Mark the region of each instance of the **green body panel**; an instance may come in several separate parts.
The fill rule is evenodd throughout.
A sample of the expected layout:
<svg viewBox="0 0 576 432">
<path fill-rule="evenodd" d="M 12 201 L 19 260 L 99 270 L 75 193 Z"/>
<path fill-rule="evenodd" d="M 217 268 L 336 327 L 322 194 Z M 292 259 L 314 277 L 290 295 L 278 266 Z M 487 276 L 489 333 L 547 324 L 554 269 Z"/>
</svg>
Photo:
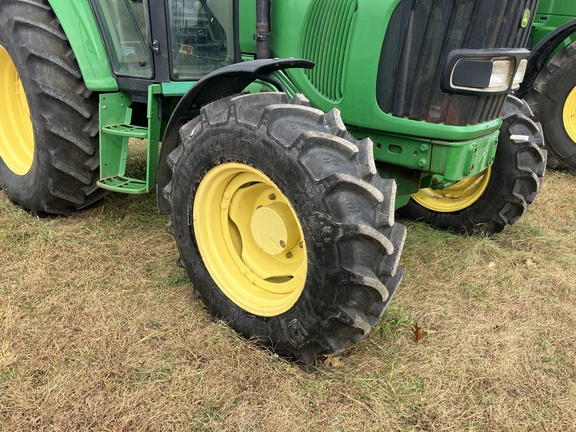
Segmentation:
<svg viewBox="0 0 576 432">
<path fill-rule="evenodd" d="M 256 53 L 256 42 L 254 38 L 254 35 L 256 31 L 256 0 L 239 0 L 240 7 L 239 10 L 239 38 L 240 48 L 243 53 Z"/>
<path fill-rule="evenodd" d="M 374 143 L 375 159 L 387 163 L 425 172 L 437 174 L 443 176 L 446 182 L 455 182 L 480 173 L 493 162 L 495 155 L 498 138 L 498 130 L 478 138 L 466 141 L 445 141 L 421 139 L 399 135 L 394 135 L 351 128 L 350 132 L 358 138 L 370 137 Z"/>
<path fill-rule="evenodd" d="M 112 75 L 109 60 L 93 14 L 89 4 L 86 0 L 48 0 L 66 34 L 82 73 L 87 89 L 94 91 L 115 91 L 119 89 L 116 80 Z"/>
<path fill-rule="evenodd" d="M 574 17 L 576 14 L 576 3 L 572 0 L 540 0 L 537 13 L 539 15 L 553 15 L 570 17 Z"/>
<path fill-rule="evenodd" d="M 532 29 L 533 46 L 534 46 L 550 33 L 562 25 L 574 18 L 575 17 L 562 16 L 537 14 L 533 30 Z"/>
<path fill-rule="evenodd" d="M 154 189 L 156 178 L 160 142 L 161 136 L 162 124 L 160 108 L 160 95 L 162 95 L 162 87 L 159 85 L 151 85 L 148 90 L 148 96 L 147 115 L 148 125 L 146 171 L 146 189 L 148 192 Z"/>
<path fill-rule="evenodd" d="M 463 141 L 479 137 L 497 130 L 501 124 L 499 120 L 472 126 L 450 126 L 394 117 L 381 111 L 377 104 L 376 97 L 377 68 L 376 61 L 379 57 L 388 22 L 398 2 L 398 0 L 384 3 L 369 1 L 360 2 L 354 21 L 353 36 L 349 50 L 350 54 L 345 60 L 346 70 L 343 78 L 342 99 L 336 102 L 328 100 L 311 87 L 302 70 L 294 69 L 287 72 L 299 90 L 305 94 L 313 105 L 326 112 L 335 107 L 341 111 L 344 122 L 352 128 L 373 131 L 392 131 L 396 134 L 450 141 Z M 286 57 L 298 57 L 300 49 L 298 45 L 301 38 L 301 28 L 298 24 L 303 22 L 310 0 L 302 0 L 297 2 L 278 2 L 273 4 L 271 25 L 275 32 L 270 42 L 272 56 L 281 58 Z"/>
<path fill-rule="evenodd" d="M 532 46 L 534 46 L 550 33 L 562 25 L 575 18 L 576 18 L 576 2 L 573 0 L 541 0 L 538 9 L 533 26 L 532 34 Z M 564 43 L 560 45 L 558 49 L 562 48 L 576 39 L 576 35 L 572 35 L 569 39 L 565 40 Z"/>
<path fill-rule="evenodd" d="M 161 93 L 165 96 L 171 97 L 174 96 L 181 96 L 185 94 L 196 82 L 169 82 L 167 83 L 161 83 Z"/>
</svg>

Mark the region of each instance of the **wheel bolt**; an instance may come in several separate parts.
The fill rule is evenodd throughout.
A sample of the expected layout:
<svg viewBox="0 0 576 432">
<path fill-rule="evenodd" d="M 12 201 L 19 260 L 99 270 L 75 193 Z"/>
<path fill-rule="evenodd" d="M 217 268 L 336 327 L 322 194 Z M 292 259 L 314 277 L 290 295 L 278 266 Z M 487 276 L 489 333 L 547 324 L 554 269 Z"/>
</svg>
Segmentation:
<svg viewBox="0 0 576 432">
<path fill-rule="evenodd" d="M 286 258 L 289 259 L 293 257 L 293 256 L 292 252 L 288 252 L 286 255 Z"/>
<path fill-rule="evenodd" d="M 282 240 L 281 239 L 279 243 L 282 248 L 284 248 L 286 245 L 284 241 Z"/>
<path fill-rule="evenodd" d="M 273 193 L 268 196 L 269 200 L 274 200 L 276 199 L 276 195 Z"/>
</svg>

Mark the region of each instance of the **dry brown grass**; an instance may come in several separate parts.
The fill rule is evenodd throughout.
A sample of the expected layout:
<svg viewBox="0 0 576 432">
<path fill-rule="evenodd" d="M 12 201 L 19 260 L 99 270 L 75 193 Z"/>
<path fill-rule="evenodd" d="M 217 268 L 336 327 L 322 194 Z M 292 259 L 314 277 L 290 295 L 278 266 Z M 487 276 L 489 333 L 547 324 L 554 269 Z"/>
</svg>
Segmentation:
<svg viewBox="0 0 576 432">
<path fill-rule="evenodd" d="M 437 430 L 508 431 L 576 431 L 576 197 L 576 177 L 548 172 L 544 190 L 526 216 L 508 231 L 491 239 L 457 237 L 411 222 L 403 260 L 406 276 L 385 317 L 372 334 L 342 357 L 340 368 L 321 363 L 305 370 L 250 345 L 221 323 L 213 320 L 192 294 L 185 272 L 174 265 L 177 254 L 172 238 L 162 230 L 167 218 L 156 216 L 153 197 L 111 196 L 97 207 L 66 218 L 37 220 L 9 203 L 3 191 L 0 196 L 0 431 L 144 430 L 253 431 Z M 425 344 L 416 344 L 409 328 L 416 322 L 428 332 Z"/>
</svg>

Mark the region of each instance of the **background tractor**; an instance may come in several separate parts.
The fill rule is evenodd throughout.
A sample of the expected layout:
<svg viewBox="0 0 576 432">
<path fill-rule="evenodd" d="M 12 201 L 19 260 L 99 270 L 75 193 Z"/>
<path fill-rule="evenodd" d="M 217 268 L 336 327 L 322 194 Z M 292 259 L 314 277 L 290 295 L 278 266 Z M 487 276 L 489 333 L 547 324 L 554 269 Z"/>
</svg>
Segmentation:
<svg viewBox="0 0 576 432">
<path fill-rule="evenodd" d="M 525 81 L 518 94 L 527 100 L 534 112 L 537 121 L 542 124 L 548 152 L 548 167 L 553 168 L 561 168 L 576 175 L 576 3 L 570 0 L 542 0 L 539 5 L 533 28 L 531 45 L 533 51 Z"/>
<path fill-rule="evenodd" d="M 134 194 L 156 191 L 159 212 L 172 214 L 167 229 L 174 235 L 180 254 L 179 264 L 186 268 L 197 294 L 215 315 L 225 319 L 238 332 L 285 355 L 310 363 L 316 354 L 339 352 L 368 333 L 381 317 L 403 274 L 398 264 L 405 237 L 405 227 L 394 222 L 394 210 L 445 229 L 491 235 L 518 220 L 539 192 L 546 159 L 541 131 L 525 102 L 510 95 L 522 82 L 536 0 L 345 0 L 296 0 L 288 2 L 261 0 L 2 0 L 0 10 L 0 185 L 11 200 L 36 215 L 63 214 L 92 205 L 110 191 Z M 146 173 L 136 179 L 127 174 L 126 163 L 135 137 L 147 139 Z"/>
</svg>

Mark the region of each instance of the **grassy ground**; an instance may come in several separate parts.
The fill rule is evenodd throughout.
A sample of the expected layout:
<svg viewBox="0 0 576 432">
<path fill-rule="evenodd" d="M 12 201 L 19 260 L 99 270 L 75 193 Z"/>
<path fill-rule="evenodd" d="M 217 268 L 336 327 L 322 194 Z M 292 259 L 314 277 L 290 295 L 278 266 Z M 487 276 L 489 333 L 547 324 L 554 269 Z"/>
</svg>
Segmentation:
<svg viewBox="0 0 576 432">
<path fill-rule="evenodd" d="M 35 219 L 11 204 L 0 191 L 0 430 L 109 431 L 131 430 L 266 431 L 373 431 L 380 430 L 563 431 L 576 430 L 576 201 L 576 178 L 549 172 L 542 192 L 526 216 L 502 234 L 489 239 L 454 236 L 411 222 L 402 264 L 406 275 L 384 318 L 372 334 L 340 358 L 322 362 L 305 369 L 257 349 L 208 314 L 200 302 L 194 299 L 185 273 L 175 265 L 177 254 L 172 238 L 162 229 L 168 218 L 156 215 L 154 197 L 111 196 L 101 205 L 67 218 Z M 427 332 L 424 343 L 415 342 L 411 328 L 416 323 Z"/>
</svg>

